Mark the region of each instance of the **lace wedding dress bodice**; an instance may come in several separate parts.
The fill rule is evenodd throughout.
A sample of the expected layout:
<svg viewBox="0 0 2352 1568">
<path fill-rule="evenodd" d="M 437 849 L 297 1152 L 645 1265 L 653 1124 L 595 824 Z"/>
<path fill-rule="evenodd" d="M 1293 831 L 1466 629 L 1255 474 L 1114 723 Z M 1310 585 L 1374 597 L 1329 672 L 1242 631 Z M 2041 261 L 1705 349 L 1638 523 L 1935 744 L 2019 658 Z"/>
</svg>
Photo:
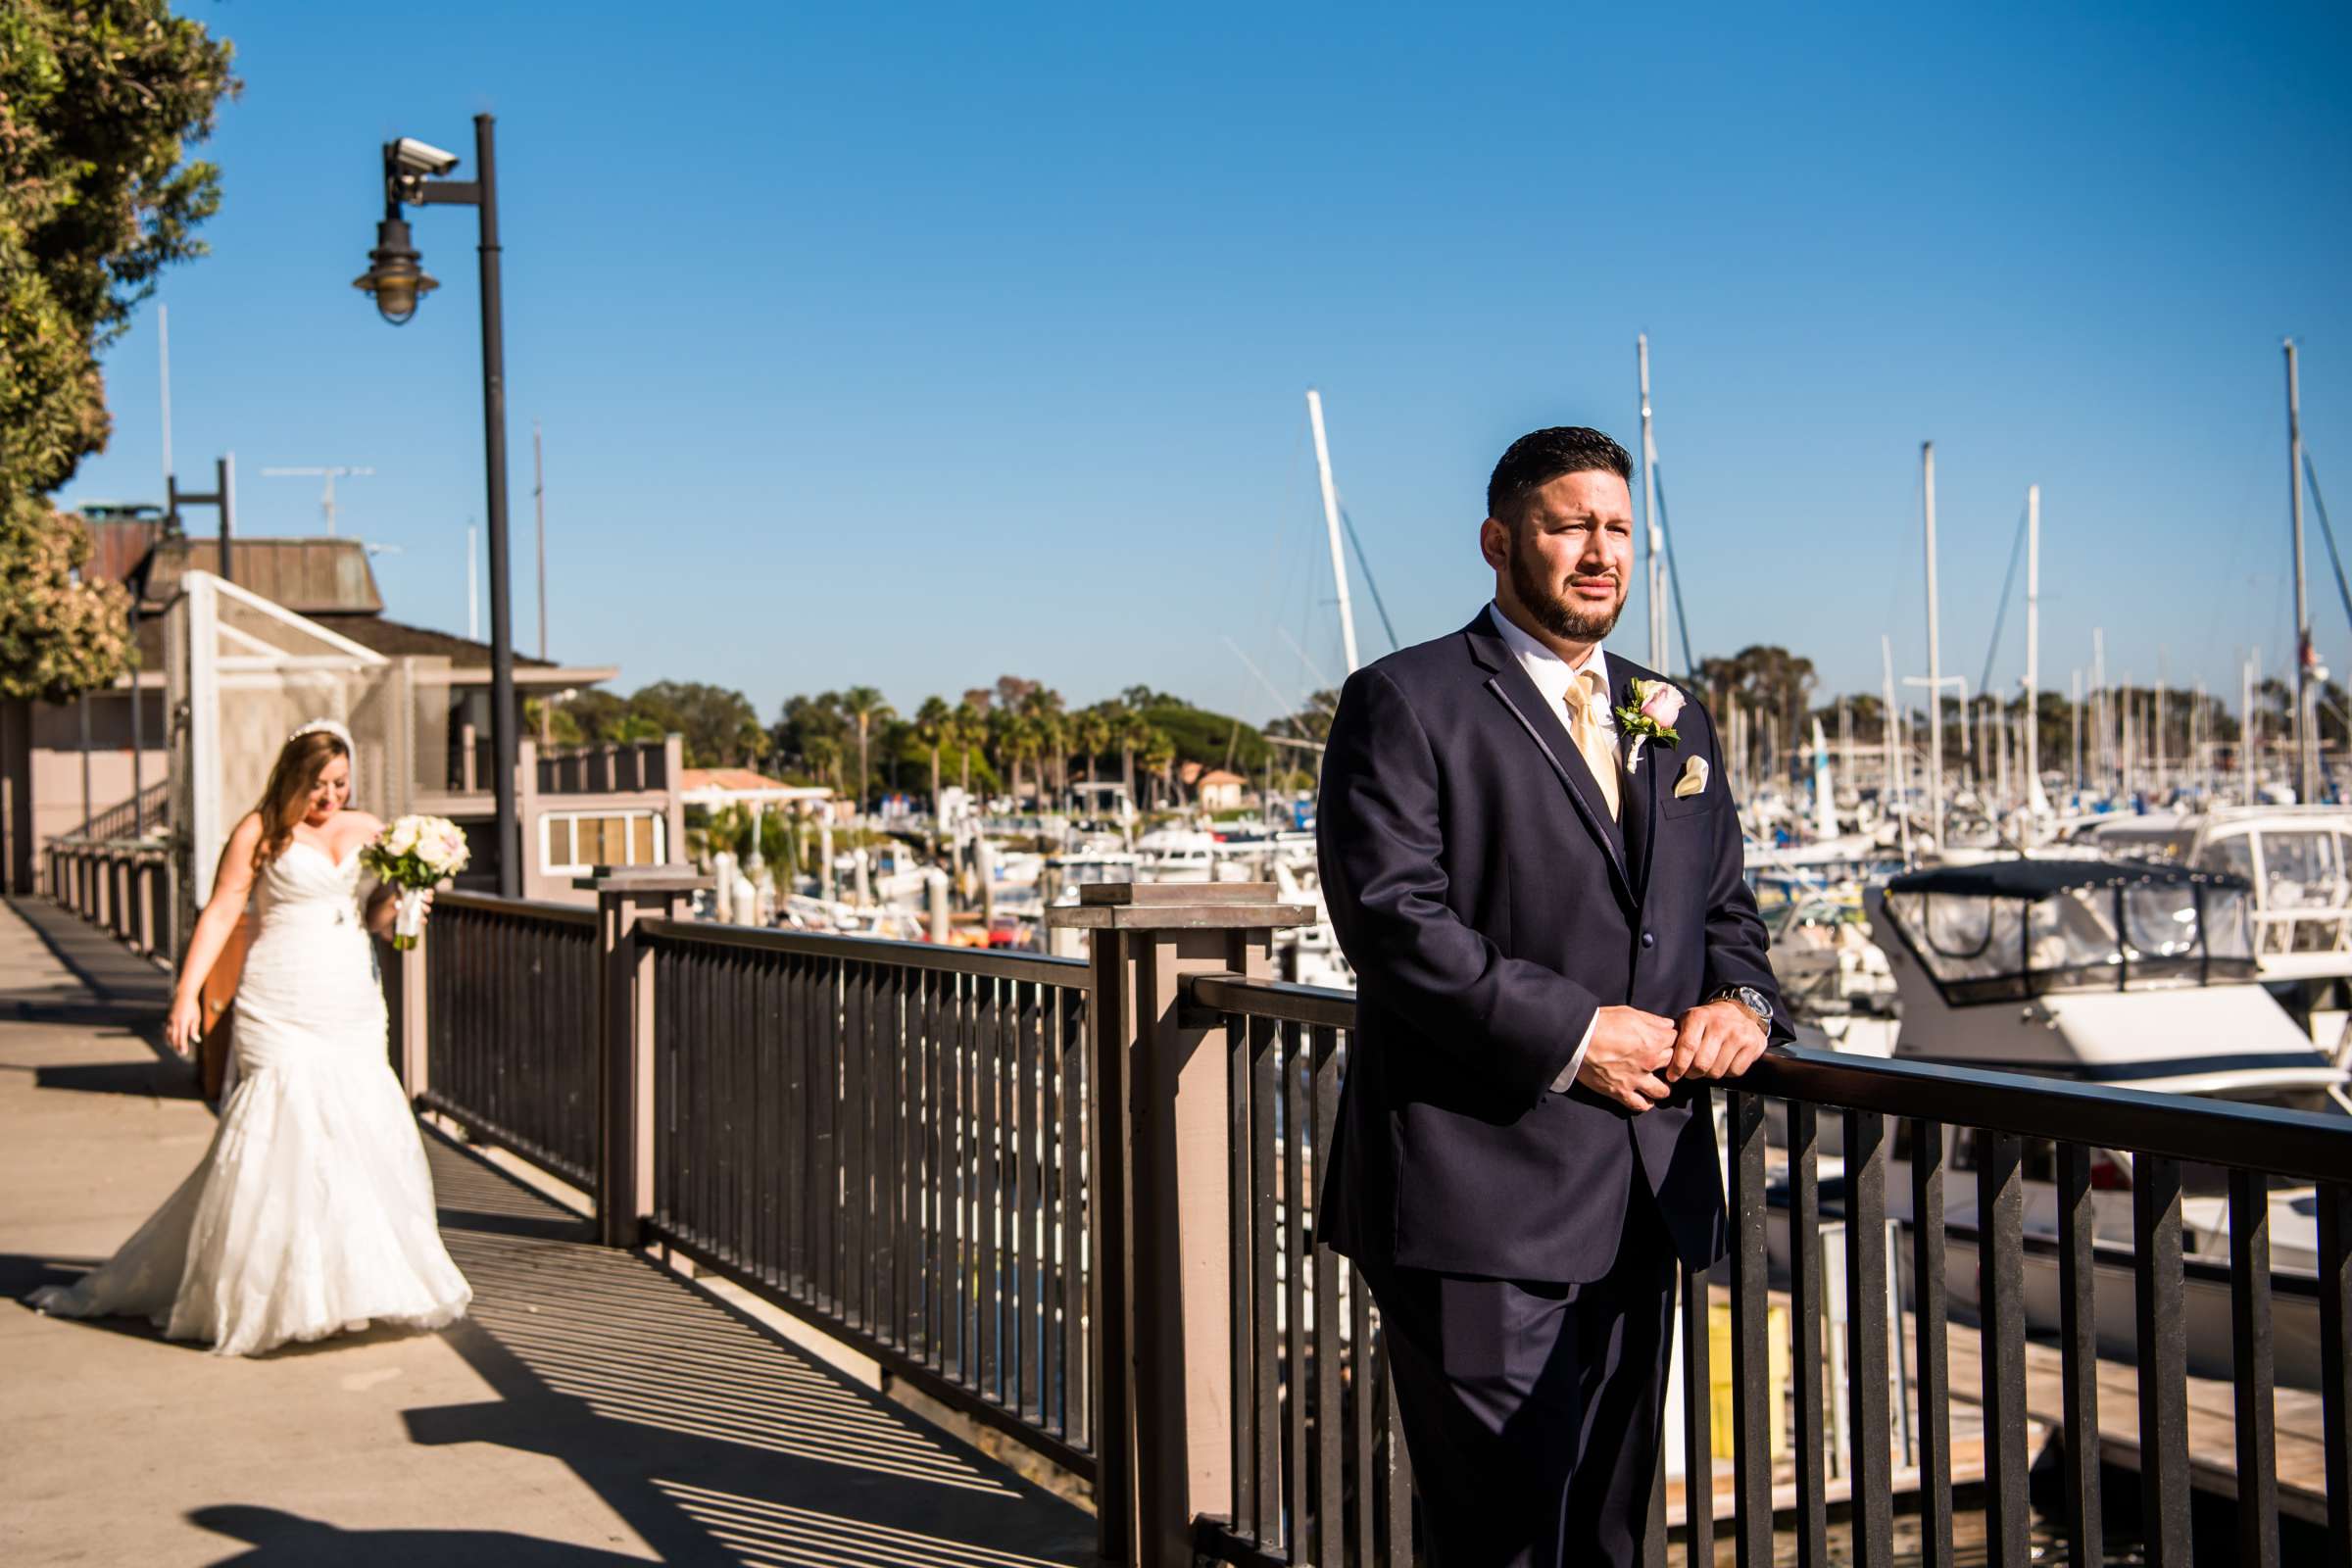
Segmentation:
<svg viewBox="0 0 2352 1568">
<path fill-rule="evenodd" d="M 256 878 L 254 936 L 236 996 L 233 1072 L 214 1141 L 202 1164 L 111 1260 L 71 1287 L 36 1292 L 34 1305 L 58 1315 L 147 1315 L 174 1339 L 208 1340 L 220 1354 L 249 1354 L 380 1319 L 438 1328 L 463 1314 L 471 1293 L 439 1239 L 429 1173 L 412 1111 L 388 1061 L 387 1014 L 358 897 L 358 854 L 340 859 L 298 838 Z"/>
</svg>

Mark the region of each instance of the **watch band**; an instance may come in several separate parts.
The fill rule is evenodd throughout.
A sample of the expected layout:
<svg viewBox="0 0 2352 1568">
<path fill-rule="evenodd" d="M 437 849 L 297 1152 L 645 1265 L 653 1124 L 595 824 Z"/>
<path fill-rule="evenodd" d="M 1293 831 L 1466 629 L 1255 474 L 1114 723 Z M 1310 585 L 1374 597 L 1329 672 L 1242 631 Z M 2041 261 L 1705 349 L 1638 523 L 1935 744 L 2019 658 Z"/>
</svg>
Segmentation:
<svg viewBox="0 0 2352 1568">
<path fill-rule="evenodd" d="M 1772 1020 L 1772 1012 L 1768 1004 L 1759 1008 L 1757 1003 L 1763 1001 L 1762 994 L 1747 986 L 1728 986 L 1720 989 L 1713 1000 L 1731 1000 L 1743 1008 L 1759 1025 L 1769 1031 Z"/>
</svg>

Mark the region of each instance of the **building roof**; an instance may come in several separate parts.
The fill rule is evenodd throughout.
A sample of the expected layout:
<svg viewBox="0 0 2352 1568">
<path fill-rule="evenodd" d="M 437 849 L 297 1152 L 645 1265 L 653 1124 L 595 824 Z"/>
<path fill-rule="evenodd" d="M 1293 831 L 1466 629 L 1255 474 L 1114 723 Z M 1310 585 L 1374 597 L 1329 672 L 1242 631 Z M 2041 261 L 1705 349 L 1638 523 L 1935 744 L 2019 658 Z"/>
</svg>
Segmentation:
<svg viewBox="0 0 2352 1568">
<path fill-rule="evenodd" d="M 823 786 L 794 786 L 768 778 L 749 768 L 724 767 L 716 768 L 681 768 L 679 798 L 685 804 L 714 808 L 747 803 L 779 804 L 827 801 L 833 796 L 831 788 Z"/>
<path fill-rule="evenodd" d="M 786 788 L 782 781 L 768 778 L 752 769 L 739 767 L 700 768 L 689 767 L 682 769 L 682 789 L 713 788 L 728 790 L 769 790 Z"/>
<path fill-rule="evenodd" d="M 231 581 L 296 613 L 317 618 L 334 614 L 380 614 L 384 606 L 362 540 L 354 538 L 296 538 L 259 537 L 232 540 Z M 179 536 L 158 537 L 145 564 L 143 596 L 150 605 L 166 604 L 177 594 L 181 577 L 189 570 L 220 571 L 220 547 L 218 538 Z"/>
<path fill-rule="evenodd" d="M 1243 776 L 1227 770 L 1212 768 L 1199 774 L 1190 781 L 1197 787 L 1236 785 L 1245 785 L 1248 781 Z"/>
<path fill-rule="evenodd" d="M 488 671 L 493 652 L 487 643 L 386 618 L 364 542 L 356 538 L 233 538 L 231 558 L 233 584 L 388 659 L 446 658 L 453 671 Z M 163 608 L 177 596 L 189 570 L 219 571 L 219 539 L 164 533 L 160 521 L 106 515 L 84 520 L 95 540 L 92 573 L 140 585 L 142 610 L 136 641 L 142 669 L 160 673 L 165 664 Z M 596 684 L 618 673 L 611 666 L 573 666 L 517 653 L 514 664 L 537 686 Z"/>
<path fill-rule="evenodd" d="M 321 613 L 306 616 L 320 626 L 386 657 L 396 659 L 409 656 L 448 658 L 454 670 L 486 669 L 491 664 L 490 645 L 432 629 L 397 622 L 372 613 Z M 147 614 L 138 622 L 137 641 L 141 669 L 155 671 L 163 670 L 165 623 L 159 615 Z M 517 654 L 514 661 L 517 668 L 556 669 L 561 664 Z M 583 671 L 583 681 L 610 677 L 599 671 Z"/>
<path fill-rule="evenodd" d="M 410 656 L 447 657 L 457 668 L 487 667 L 491 661 L 491 645 L 433 629 L 395 621 L 378 614 L 355 613 L 318 613 L 308 616 L 324 627 L 390 658 Z M 558 663 L 516 653 L 514 660 L 518 667 L 555 668 Z"/>
</svg>

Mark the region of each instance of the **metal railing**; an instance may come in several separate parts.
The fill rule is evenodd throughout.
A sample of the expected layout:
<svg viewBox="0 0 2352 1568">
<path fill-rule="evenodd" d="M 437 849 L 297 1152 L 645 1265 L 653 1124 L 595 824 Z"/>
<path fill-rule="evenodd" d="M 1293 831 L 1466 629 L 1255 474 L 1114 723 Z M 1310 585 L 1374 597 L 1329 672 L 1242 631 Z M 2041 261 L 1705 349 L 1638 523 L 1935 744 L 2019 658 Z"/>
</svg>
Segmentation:
<svg viewBox="0 0 2352 1568">
<path fill-rule="evenodd" d="M 1080 1475 L 1093 1474 L 1087 1353 L 1086 964 L 1076 960 L 872 940 L 753 930 L 672 919 L 639 925 L 653 963 L 655 1098 L 653 1236 L 823 1328 L 936 1397 L 1009 1433 Z"/>
<path fill-rule="evenodd" d="M 606 794 L 662 790 L 670 787 L 667 741 L 651 741 L 539 749 L 535 758 L 536 789 L 544 795 Z"/>
<path fill-rule="evenodd" d="M 2031 1563 L 2022 1151 L 2028 1139 L 2056 1143 L 2065 1538 L 2077 1563 L 2103 1562 L 2091 1160 L 2094 1149 L 2131 1152 L 2142 1532 L 2150 1563 L 2188 1562 L 2190 1500 L 2181 1199 L 2183 1162 L 2228 1168 L 2239 1562 L 2254 1568 L 2280 1560 L 2268 1199 L 2274 1183 L 2315 1188 L 2326 1535 L 2335 1562 L 2352 1552 L 2352 1124 L 2346 1118 L 2008 1075 L 1788 1050 L 1770 1054 L 1725 1094 L 1732 1235 L 1734 1537 L 1741 1565 L 1773 1561 L 1775 1482 L 1768 1415 L 1767 1101 L 1785 1102 L 1795 1534 L 1801 1562 L 1829 1562 L 1821 1299 L 1820 1113 L 1842 1119 L 1846 1392 L 1853 1562 L 1886 1565 L 1893 1555 L 1892 1397 L 1916 1398 L 1922 1562 L 1936 1568 L 1954 1562 L 1943 1127 L 1978 1129 L 1979 1276 L 1985 1549 L 1994 1568 Z M 1191 1000 L 1225 1016 L 1233 1084 L 1233 1516 L 1195 1520 L 1200 1550 L 1227 1562 L 1404 1562 L 1412 1557 L 1408 1493 L 1377 1330 L 1355 1271 L 1311 1241 L 1313 1152 L 1328 1147 L 1352 997 L 1216 974 L 1190 982 Z M 1691 1568 L 1715 1563 L 1708 1313 L 1682 1313 L 1683 1447 L 1703 1478 L 1685 1487 L 1684 1546 Z M 1914 1388 L 1891 1392 L 1886 1186 L 1892 1118 L 1908 1124 Z M 1709 1270 L 1682 1269 L 1684 1302 L 1705 1301 Z M 1648 1560 L 1668 1561 L 1664 1529 L 1650 1532 Z M 1652 1514 L 1664 1524 L 1662 1481 Z"/>
<path fill-rule="evenodd" d="M 136 840 L 145 832 L 168 827 L 170 788 L 168 781 L 162 781 L 97 813 L 69 836 L 88 841 Z"/>
<path fill-rule="evenodd" d="M 435 897 L 426 958 L 427 1071 L 416 1102 L 583 1188 L 595 1185 L 600 1161 L 598 991 L 603 978 L 595 909 L 446 892 Z"/>
<path fill-rule="evenodd" d="M 131 950 L 170 962 L 175 960 L 180 949 L 176 865 L 169 845 L 150 840 L 126 839 L 92 840 L 73 835 L 49 839 L 43 849 L 48 892 L 56 903 L 108 931 Z"/>
<path fill-rule="evenodd" d="M 1212 975 L 1192 982 L 1191 1000 L 1223 1015 L 1228 1075 L 1231 1312 L 1232 1514 L 1195 1521 L 1196 1544 L 1213 1560 L 1237 1563 L 1409 1564 L 1415 1561 L 1410 1470 L 1369 1288 L 1353 1265 L 1314 1241 L 1320 1152 L 1330 1147 L 1338 1109 L 1345 1042 L 1353 1025 L 1354 999 L 1347 993 Z"/>
<path fill-rule="evenodd" d="M 1355 1268 L 1313 1242 L 1319 1153 L 1329 1147 L 1353 1016 L 1352 997 L 1225 973 L 1192 974 L 1137 1011 L 1207 1051 L 1224 1087 L 1222 1266 L 1211 1301 L 1154 1294 L 1128 1260 L 1201 1170 L 1200 1146 L 1141 1137 L 1148 1076 L 1094 1057 L 1102 970 L 1069 960 L 715 925 L 443 895 L 427 942 L 423 1102 L 601 1194 L 624 1240 L 658 1243 L 763 1297 L 1098 1486 L 1106 1543 L 1120 1555 L 1157 1550 L 1150 1511 L 1172 1494 L 1200 1556 L 1242 1565 L 1418 1562 L 1408 1456 L 1390 1388 L 1378 1309 Z M 1832 1470 L 1851 1496 L 1850 1558 L 1865 1568 L 1891 1560 L 1899 1415 L 1913 1403 L 1921 1561 L 1934 1568 L 1955 1561 L 1955 1403 L 1982 1413 L 1984 1543 L 1996 1568 L 2030 1561 L 2028 1366 L 2055 1385 L 2064 1500 L 2055 1519 L 2078 1562 L 2098 1561 L 2104 1522 L 2093 1272 L 2130 1270 L 2145 1547 L 2150 1562 L 2186 1562 L 2191 1482 L 2213 1485 L 2211 1465 L 2189 1460 L 2183 1282 L 2218 1262 L 2183 1255 L 2182 1166 L 2229 1170 L 2230 1305 L 2240 1561 L 2253 1568 L 2280 1559 L 2269 1224 L 2273 1185 L 2309 1186 L 2318 1223 L 2318 1276 L 2280 1276 L 2278 1298 L 2317 1317 L 2325 1461 L 2296 1503 L 2340 1562 L 2352 1557 L 2352 1129 L 2344 1119 L 2017 1076 L 1789 1051 L 1710 1098 L 1723 1114 L 1734 1245 L 1724 1266 L 1680 1271 L 1684 1302 L 1728 1301 L 1732 1366 L 1725 1519 L 1746 1568 L 1773 1560 L 1776 1488 L 1802 1560 L 1827 1562 Z M 1723 1305 L 1681 1314 L 1679 1430 L 1690 1472 L 1677 1525 L 1691 1568 L 1716 1560 L 1710 1324 Z M 1221 1425 L 1193 1477 L 1218 1497 L 1212 1514 L 1156 1474 L 1136 1497 L 1138 1451 L 1206 1412 Z M 2093 1152 L 2128 1151 L 2136 1243 L 2127 1255 L 2094 1236 Z M 1163 1329 L 1177 1310 L 1210 1324 L 1219 1396 L 1202 1405 L 1177 1366 L 1137 1384 L 1130 1361 L 1207 1348 Z M 2026 1233 L 2026 1148 L 2053 1140 L 2058 1236 Z M 1825 1269 L 1822 1158 L 1842 1155 L 1843 1267 Z M 2028 1264 L 2057 1276 L 2058 1321 L 2032 1344 L 2025 1296 Z M 1824 1394 L 1823 1297 L 1842 1295 L 1844 1382 Z M 1125 1176 L 1092 1158 L 1099 1127 L 1134 1127 Z M 1977 1183 L 1976 1227 L 1945 1224 L 1946 1177 Z M 1971 1333 L 1984 1374 L 1955 1390 L 1950 1335 Z M 1974 1129 L 1974 1171 L 1950 1168 L 1945 1128 Z M 1766 1245 L 1769 1208 L 1789 1216 L 1781 1282 Z M 1787 1393 L 1790 1456 L 1774 1472 L 1777 1400 Z M 1888 1186 L 1899 1179 L 1911 1199 L 1908 1224 L 1888 1231 Z M 1647 1555 L 1669 1561 L 1662 1480 Z M 1975 1250 L 1978 1303 L 1945 1282 Z M 1792 1377 L 1783 1392 L 1767 1381 L 1782 1333 Z M 612 1174 L 636 1161 L 644 1174 L 635 1200 Z M 615 1117 L 616 1072 L 642 1086 Z"/>
</svg>

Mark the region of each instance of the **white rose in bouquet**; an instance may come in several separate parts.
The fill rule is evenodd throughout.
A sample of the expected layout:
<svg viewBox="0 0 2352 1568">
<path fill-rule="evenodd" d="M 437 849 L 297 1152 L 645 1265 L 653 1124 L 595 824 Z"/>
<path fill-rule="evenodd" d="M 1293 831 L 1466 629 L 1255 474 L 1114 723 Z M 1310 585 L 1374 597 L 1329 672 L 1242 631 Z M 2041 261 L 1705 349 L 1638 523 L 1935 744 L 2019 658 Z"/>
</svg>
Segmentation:
<svg viewBox="0 0 2352 1568">
<path fill-rule="evenodd" d="M 397 889 L 399 905 L 393 941 L 397 950 L 413 949 L 421 930 L 423 894 L 463 870 L 470 858 L 462 829 L 446 818 L 413 813 L 394 820 L 375 841 L 362 850 L 363 864 L 382 882 Z"/>
</svg>

